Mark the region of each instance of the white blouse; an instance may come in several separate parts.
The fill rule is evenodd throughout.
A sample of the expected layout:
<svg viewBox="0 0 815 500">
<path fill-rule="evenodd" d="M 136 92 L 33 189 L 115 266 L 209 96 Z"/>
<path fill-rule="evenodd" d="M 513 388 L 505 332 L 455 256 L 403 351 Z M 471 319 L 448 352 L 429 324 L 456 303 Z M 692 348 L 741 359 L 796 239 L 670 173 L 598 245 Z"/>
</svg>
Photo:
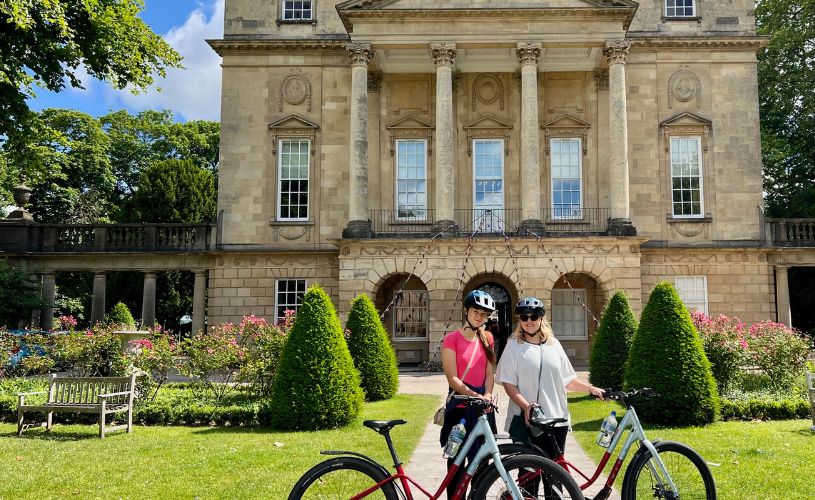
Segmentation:
<svg viewBox="0 0 815 500">
<path fill-rule="evenodd" d="M 527 401 L 531 403 L 538 403 L 547 418 L 567 418 L 567 423 L 561 425 L 571 425 L 565 386 L 578 377 L 558 339 L 553 338 L 551 344 L 542 344 L 538 345 L 526 342 L 519 343 L 516 339 L 509 339 L 498 364 L 495 377 L 497 383 L 508 383 L 516 386 Z M 509 431 L 513 416 L 522 414 L 520 407 L 510 398 L 504 430 Z"/>
</svg>

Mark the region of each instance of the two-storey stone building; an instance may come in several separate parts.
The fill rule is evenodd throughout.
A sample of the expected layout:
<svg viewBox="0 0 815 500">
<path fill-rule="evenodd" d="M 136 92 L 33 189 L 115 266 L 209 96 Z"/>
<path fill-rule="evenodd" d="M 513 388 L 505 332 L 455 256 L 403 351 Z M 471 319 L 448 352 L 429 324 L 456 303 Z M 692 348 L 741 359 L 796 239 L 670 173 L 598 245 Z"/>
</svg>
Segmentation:
<svg viewBox="0 0 815 500">
<path fill-rule="evenodd" d="M 615 288 L 625 290 L 638 311 L 657 280 L 673 282 L 689 308 L 736 315 L 748 322 L 774 318 L 790 324 L 787 267 L 815 264 L 815 251 L 788 247 L 790 239 L 811 245 L 814 234 L 800 236 L 800 224 L 773 224 L 763 219 L 756 54 L 767 42 L 755 32 L 752 0 L 720 2 L 697 0 L 478 0 L 469 2 L 422 0 L 226 0 L 224 38 L 208 42 L 223 58 L 217 240 L 195 259 L 198 325 L 202 324 L 205 278 L 209 324 L 237 320 L 247 313 L 279 318 L 287 308 L 295 308 L 308 284 L 325 286 L 343 316 L 355 294 L 368 293 L 383 312 L 401 363 L 432 360 L 443 333 L 461 320 L 460 296 L 475 288 L 487 289 L 499 302 L 500 337 L 512 329 L 511 306 L 520 296 L 535 295 L 545 300 L 556 332 L 576 365 L 585 365 L 599 312 Z"/>
</svg>

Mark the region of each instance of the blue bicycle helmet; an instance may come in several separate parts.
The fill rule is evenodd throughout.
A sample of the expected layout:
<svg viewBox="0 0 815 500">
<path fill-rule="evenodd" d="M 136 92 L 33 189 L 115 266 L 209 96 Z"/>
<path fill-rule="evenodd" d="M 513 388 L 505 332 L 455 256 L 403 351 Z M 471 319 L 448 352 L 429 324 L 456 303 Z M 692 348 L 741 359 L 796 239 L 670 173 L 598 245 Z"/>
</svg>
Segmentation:
<svg viewBox="0 0 815 500">
<path fill-rule="evenodd" d="M 473 290 L 466 295 L 463 301 L 464 308 L 474 307 L 491 313 L 496 310 L 495 300 L 487 293 L 481 290 Z"/>
<path fill-rule="evenodd" d="M 518 300 L 515 309 L 515 314 L 537 314 L 540 316 L 545 316 L 545 307 L 542 301 L 535 297 L 529 297 Z"/>
</svg>

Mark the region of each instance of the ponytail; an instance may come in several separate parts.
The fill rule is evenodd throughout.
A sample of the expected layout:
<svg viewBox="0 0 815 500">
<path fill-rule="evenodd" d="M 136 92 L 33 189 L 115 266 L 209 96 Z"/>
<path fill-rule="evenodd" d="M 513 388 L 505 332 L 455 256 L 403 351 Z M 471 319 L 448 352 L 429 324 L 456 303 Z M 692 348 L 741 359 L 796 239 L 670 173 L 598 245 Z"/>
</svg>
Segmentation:
<svg viewBox="0 0 815 500">
<path fill-rule="evenodd" d="M 496 355 L 494 349 L 490 344 L 484 329 L 483 325 L 476 330 L 476 334 L 479 340 L 482 344 L 489 363 L 495 365 L 496 363 Z"/>
</svg>

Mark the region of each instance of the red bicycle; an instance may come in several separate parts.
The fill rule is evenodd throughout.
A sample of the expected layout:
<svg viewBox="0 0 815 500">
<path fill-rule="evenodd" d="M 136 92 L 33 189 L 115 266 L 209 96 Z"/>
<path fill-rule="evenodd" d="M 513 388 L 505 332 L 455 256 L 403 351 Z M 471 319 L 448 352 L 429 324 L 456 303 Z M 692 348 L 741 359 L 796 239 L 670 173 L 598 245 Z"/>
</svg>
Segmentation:
<svg viewBox="0 0 815 500">
<path fill-rule="evenodd" d="M 549 418 L 532 424 L 542 430 L 554 449 L 558 449 L 558 456 L 552 459 L 571 474 L 580 478 L 580 489 L 584 490 L 593 485 L 605 468 L 618 445 L 623 442 L 623 435 L 626 430 L 630 432 L 619 453 L 604 486 L 592 500 L 604 500 L 609 498 L 613 484 L 632 445 L 636 442 L 639 446 L 625 472 L 621 491 L 623 500 L 659 498 L 669 500 L 689 499 L 716 500 L 715 482 L 706 463 L 698 453 L 685 444 L 671 441 L 651 441 L 647 439 L 639 419 L 629 400 L 635 396 L 650 397 L 655 393 L 648 389 L 626 391 L 606 390 L 605 399 L 620 400 L 627 410 L 598 466 L 591 476 L 580 470 L 565 457 L 564 450 L 560 449 L 552 432 L 554 426 L 567 422 L 562 418 Z M 544 456 L 544 452 L 538 447 L 530 448 L 520 443 L 505 443 L 498 446 L 503 457 L 510 457 L 515 454 L 532 452 Z M 531 470 L 517 480 L 522 486 L 527 482 L 540 482 L 537 472 Z M 480 480 L 481 472 L 477 471 L 472 483 L 477 485 Z"/>
</svg>

